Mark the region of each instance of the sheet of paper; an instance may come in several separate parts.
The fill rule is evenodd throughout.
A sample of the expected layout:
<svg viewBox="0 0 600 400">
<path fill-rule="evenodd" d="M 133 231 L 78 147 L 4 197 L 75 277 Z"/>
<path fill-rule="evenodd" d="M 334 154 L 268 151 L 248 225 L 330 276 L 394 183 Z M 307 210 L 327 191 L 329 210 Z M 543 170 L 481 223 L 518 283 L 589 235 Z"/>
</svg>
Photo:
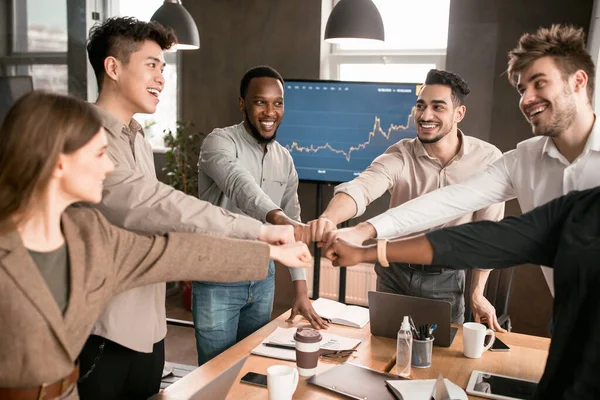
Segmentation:
<svg viewBox="0 0 600 400">
<path fill-rule="evenodd" d="M 297 329 L 296 327 L 286 328 L 277 327 L 264 341 L 251 351 L 252 354 L 291 361 L 295 361 L 295 349 L 284 349 L 266 346 L 262 343 L 272 343 L 294 347 L 295 343 L 293 337 Z M 352 349 L 361 342 L 359 339 L 354 339 L 328 333 L 324 331 L 319 331 L 323 337 L 320 348 L 331 350 L 343 350 Z"/>
</svg>

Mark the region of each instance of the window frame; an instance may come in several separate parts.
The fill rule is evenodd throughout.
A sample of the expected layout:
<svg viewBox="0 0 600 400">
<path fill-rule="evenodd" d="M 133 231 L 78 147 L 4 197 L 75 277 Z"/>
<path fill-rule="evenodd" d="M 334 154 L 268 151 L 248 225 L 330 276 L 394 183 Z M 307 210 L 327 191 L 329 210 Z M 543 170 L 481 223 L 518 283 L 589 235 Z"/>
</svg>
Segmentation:
<svg viewBox="0 0 600 400">
<path fill-rule="evenodd" d="M 446 64 L 447 48 L 435 49 L 368 49 L 358 50 L 342 49 L 339 44 L 330 44 L 323 41 L 326 48 L 321 70 L 321 79 L 341 80 L 340 71 L 341 64 L 435 64 L 437 69 L 444 69 Z M 326 22 L 332 9 L 339 0 L 323 0 L 323 33 Z"/>
</svg>

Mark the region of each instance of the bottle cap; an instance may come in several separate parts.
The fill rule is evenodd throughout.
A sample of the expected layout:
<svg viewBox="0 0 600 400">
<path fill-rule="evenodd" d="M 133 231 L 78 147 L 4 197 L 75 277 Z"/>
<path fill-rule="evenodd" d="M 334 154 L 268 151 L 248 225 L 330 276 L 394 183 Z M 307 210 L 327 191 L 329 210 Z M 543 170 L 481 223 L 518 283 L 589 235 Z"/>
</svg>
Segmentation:
<svg viewBox="0 0 600 400">
<path fill-rule="evenodd" d="M 401 330 L 406 331 L 410 331 L 411 329 L 410 325 L 409 318 L 408 316 L 404 316 L 403 321 L 401 325 Z"/>
</svg>

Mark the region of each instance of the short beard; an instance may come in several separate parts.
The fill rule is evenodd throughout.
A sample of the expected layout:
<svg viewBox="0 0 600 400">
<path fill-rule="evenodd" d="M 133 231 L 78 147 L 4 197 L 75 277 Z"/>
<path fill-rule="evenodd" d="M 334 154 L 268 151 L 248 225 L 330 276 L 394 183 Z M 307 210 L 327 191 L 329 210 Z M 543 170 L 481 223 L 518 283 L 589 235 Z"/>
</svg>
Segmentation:
<svg viewBox="0 0 600 400">
<path fill-rule="evenodd" d="M 277 128 L 275 131 L 273 135 L 269 138 L 263 136 L 258 129 L 251 121 L 248 114 L 246 109 L 244 109 L 245 120 L 247 124 L 250 129 L 250 134 L 261 144 L 267 144 L 275 140 L 277 132 Z"/>
<path fill-rule="evenodd" d="M 575 119 L 577 112 L 575 103 L 571 96 L 573 94 L 566 85 L 562 93 L 562 97 L 554 101 L 553 107 L 556 112 L 548 127 L 543 130 L 535 131 L 535 127 L 532 126 L 533 133 L 537 136 L 558 137 L 569 128 Z M 558 107 L 561 107 L 560 111 L 558 111 Z"/>
<path fill-rule="evenodd" d="M 444 137 L 451 131 L 449 130 L 446 132 L 442 133 L 435 137 L 430 139 L 426 139 L 422 138 L 417 134 L 417 137 L 419 141 L 423 144 L 431 144 L 435 143 L 439 141 Z"/>
</svg>

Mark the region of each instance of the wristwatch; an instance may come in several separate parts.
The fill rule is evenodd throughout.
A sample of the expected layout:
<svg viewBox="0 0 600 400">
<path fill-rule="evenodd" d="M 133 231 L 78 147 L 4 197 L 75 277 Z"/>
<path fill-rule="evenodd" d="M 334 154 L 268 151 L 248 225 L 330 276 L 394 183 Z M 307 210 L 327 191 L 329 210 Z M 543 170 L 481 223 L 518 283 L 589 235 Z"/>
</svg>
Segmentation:
<svg viewBox="0 0 600 400">
<path fill-rule="evenodd" d="M 387 244 L 388 240 L 386 239 L 378 239 L 377 242 L 377 258 L 380 265 L 384 267 L 389 267 L 389 263 L 387 259 L 386 252 Z"/>
</svg>

